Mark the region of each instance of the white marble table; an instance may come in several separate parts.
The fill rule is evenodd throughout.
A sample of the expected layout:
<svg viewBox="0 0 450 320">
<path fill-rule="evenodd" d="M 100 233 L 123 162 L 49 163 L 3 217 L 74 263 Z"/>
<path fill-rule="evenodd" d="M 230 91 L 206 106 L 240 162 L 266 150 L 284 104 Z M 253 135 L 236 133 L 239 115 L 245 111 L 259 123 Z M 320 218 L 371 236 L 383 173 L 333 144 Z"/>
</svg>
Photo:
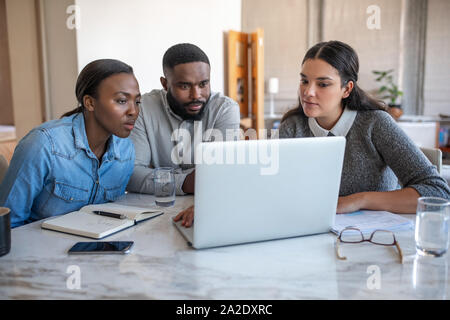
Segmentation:
<svg viewBox="0 0 450 320">
<path fill-rule="evenodd" d="M 348 257 L 346 261 L 336 259 L 334 245 L 335 237 L 332 233 L 319 235 L 199 250 L 192 249 L 172 224 L 171 219 L 177 212 L 193 203 L 193 196 L 177 197 L 175 206 L 167 210 L 165 214 L 109 237 L 104 240 L 134 240 L 135 245 L 131 253 L 124 255 L 68 256 L 67 251 L 76 241 L 89 241 L 88 239 L 40 229 L 40 221 L 12 230 L 12 248 L 10 253 L 0 259 L 0 299 L 254 299 L 258 300 L 275 299 L 449 299 L 450 282 L 448 267 L 449 254 L 441 258 L 420 258 L 415 256 L 413 231 L 398 232 L 397 236 L 406 257 L 404 263 L 400 265 L 395 247 L 377 246 L 367 243 L 342 246 L 342 253 Z"/>
</svg>

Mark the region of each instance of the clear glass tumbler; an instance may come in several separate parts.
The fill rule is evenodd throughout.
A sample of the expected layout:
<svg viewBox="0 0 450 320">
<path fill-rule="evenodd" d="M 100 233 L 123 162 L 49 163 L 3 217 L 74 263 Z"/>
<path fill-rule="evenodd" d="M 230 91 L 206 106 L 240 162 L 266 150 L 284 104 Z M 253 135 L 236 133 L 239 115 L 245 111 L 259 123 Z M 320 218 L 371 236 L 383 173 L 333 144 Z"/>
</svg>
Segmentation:
<svg viewBox="0 0 450 320">
<path fill-rule="evenodd" d="M 449 200 L 435 197 L 422 197 L 418 199 L 416 215 L 415 240 L 417 252 L 421 255 L 425 255 L 438 257 L 441 256 L 447 252 L 449 245 L 449 236 L 450 204 Z"/>
<path fill-rule="evenodd" d="M 169 167 L 160 167 L 155 169 L 154 170 L 154 176 L 153 174 L 155 201 L 156 205 L 163 207 L 169 207 L 174 205 L 175 201 L 175 184 L 174 169 Z"/>
</svg>

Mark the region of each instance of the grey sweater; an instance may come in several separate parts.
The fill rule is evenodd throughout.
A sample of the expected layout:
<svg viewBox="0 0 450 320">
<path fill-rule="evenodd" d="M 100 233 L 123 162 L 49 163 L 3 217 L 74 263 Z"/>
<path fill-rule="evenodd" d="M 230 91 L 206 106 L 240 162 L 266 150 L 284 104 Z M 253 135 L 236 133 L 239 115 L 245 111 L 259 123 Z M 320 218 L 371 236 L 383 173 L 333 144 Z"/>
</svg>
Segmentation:
<svg viewBox="0 0 450 320">
<path fill-rule="evenodd" d="M 450 189 L 446 182 L 438 173 L 436 169 L 412 141 L 395 122 L 387 112 L 378 110 L 374 111 L 359 111 L 351 127 L 346 136 L 346 144 L 339 196 L 344 196 L 359 192 L 372 191 L 389 191 L 397 189 L 398 181 L 404 187 L 412 187 L 422 196 L 432 196 L 450 199 Z M 280 138 L 315 137 L 308 124 L 308 117 L 300 115 L 293 115 L 281 123 L 279 131 Z"/>
</svg>

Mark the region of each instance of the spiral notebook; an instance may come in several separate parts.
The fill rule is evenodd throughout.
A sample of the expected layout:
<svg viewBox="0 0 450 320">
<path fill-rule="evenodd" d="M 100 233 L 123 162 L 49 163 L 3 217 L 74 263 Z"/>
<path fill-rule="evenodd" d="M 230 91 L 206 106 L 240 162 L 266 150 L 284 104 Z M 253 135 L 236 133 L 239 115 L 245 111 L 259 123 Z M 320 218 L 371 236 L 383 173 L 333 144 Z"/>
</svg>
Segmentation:
<svg viewBox="0 0 450 320">
<path fill-rule="evenodd" d="M 56 231 L 62 232 L 95 239 L 101 239 L 118 232 L 133 226 L 143 221 L 154 218 L 163 214 L 163 210 L 144 208 L 133 206 L 127 206 L 115 203 L 106 203 L 104 204 L 90 205 L 83 207 L 78 211 L 71 212 L 45 221 L 41 224 L 41 228 Z M 93 211 L 104 211 L 112 213 L 125 215 L 126 219 L 119 219 L 95 214 Z"/>
</svg>

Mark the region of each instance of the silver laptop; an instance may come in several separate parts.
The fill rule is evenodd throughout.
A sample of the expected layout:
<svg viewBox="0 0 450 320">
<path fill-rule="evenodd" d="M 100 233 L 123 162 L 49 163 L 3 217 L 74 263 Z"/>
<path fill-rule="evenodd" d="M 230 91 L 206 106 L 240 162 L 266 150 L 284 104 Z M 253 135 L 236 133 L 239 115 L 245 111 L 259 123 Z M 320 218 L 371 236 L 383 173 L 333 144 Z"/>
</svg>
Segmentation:
<svg viewBox="0 0 450 320">
<path fill-rule="evenodd" d="M 196 175 L 195 180 L 195 214 L 193 227 L 187 228 L 181 226 L 180 222 L 173 222 L 192 247 L 197 249 L 309 235 L 329 232 L 334 224 L 346 141 L 344 137 L 324 137 L 322 138 L 306 138 L 218 142 L 200 143 L 195 150 Z"/>
</svg>

